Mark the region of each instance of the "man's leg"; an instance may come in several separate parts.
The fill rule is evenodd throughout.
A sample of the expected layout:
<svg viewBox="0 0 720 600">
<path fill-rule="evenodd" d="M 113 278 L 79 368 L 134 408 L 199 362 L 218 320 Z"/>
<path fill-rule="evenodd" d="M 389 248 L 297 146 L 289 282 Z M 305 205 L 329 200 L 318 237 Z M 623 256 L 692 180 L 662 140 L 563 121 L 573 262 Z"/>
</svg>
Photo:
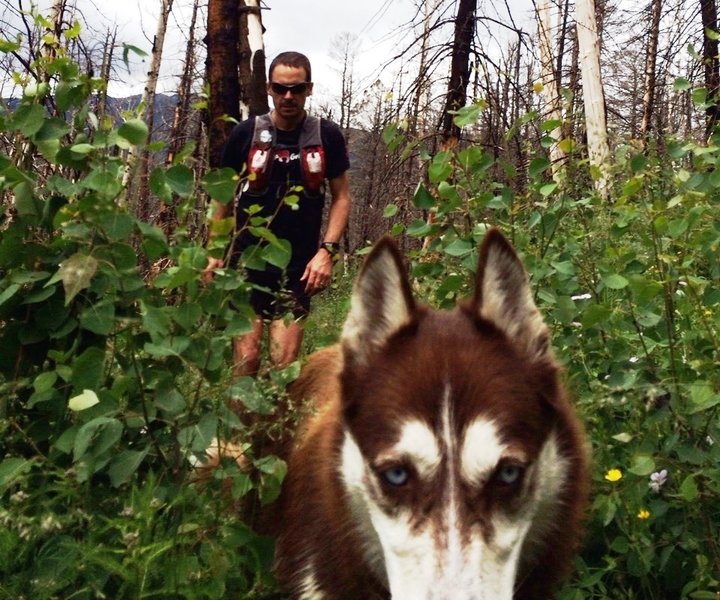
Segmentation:
<svg viewBox="0 0 720 600">
<path fill-rule="evenodd" d="M 297 359 L 301 348 L 304 331 L 303 320 L 294 319 L 292 320 L 275 320 L 270 323 L 270 355 L 274 366 L 278 368 L 284 368 Z"/>
<path fill-rule="evenodd" d="M 257 374 L 260 366 L 260 353 L 264 324 L 261 317 L 256 317 L 252 324 L 252 331 L 240 337 L 234 339 L 234 356 L 233 375 L 235 379 L 248 375 L 253 376 Z"/>
</svg>

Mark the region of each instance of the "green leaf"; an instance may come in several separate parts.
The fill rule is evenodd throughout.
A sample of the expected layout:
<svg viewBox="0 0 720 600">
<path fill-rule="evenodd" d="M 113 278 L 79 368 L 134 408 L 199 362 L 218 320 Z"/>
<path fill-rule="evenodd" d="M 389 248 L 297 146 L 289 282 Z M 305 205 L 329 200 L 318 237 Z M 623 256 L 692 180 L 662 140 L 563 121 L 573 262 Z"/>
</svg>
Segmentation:
<svg viewBox="0 0 720 600">
<path fill-rule="evenodd" d="M 56 86 L 55 96 L 59 108 L 64 111 L 70 110 L 74 106 L 81 106 L 86 97 L 86 89 L 84 85 L 77 81 L 62 81 Z"/>
<path fill-rule="evenodd" d="M 716 41 L 720 40 L 720 33 L 717 31 L 709 27 L 705 27 L 704 31 L 707 38 L 711 40 Z"/>
<path fill-rule="evenodd" d="M 177 439 L 181 446 L 188 451 L 197 453 L 205 451 L 211 444 L 212 440 L 216 437 L 218 425 L 218 418 L 213 415 L 204 415 L 197 424 L 182 429 L 178 434 Z"/>
<path fill-rule="evenodd" d="M 453 170 L 452 165 L 450 162 L 450 153 L 446 152 L 441 152 L 434 157 L 433 160 L 428 169 L 428 174 L 430 182 L 434 184 L 438 184 L 442 181 L 446 181 L 452 174 Z"/>
<path fill-rule="evenodd" d="M 56 382 L 58 376 L 56 371 L 50 371 L 41 373 L 37 376 L 33 382 L 33 387 L 35 391 L 41 393 L 46 392 L 52 389 Z"/>
<path fill-rule="evenodd" d="M 716 393 L 710 383 L 705 381 L 700 381 L 691 383 L 690 396 L 691 406 L 689 410 L 689 414 L 695 414 L 712 408 L 720 404 L 720 394 Z"/>
<path fill-rule="evenodd" d="M 251 377 L 239 377 L 233 384 L 230 389 L 230 394 L 232 398 L 239 400 L 252 412 L 263 415 L 268 415 L 273 413 L 275 407 L 273 401 L 263 391 L 258 384 L 256 379 Z"/>
<path fill-rule="evenodd" d="M 550 167 L 550 161 L 543 157 L 539 157 L 534 159 L 530 164 L 529 169 L 530 178 L 534 179 L 540 175 L 546 170 Z"/>
<path fill-rule="evenodd" d="M 630 164 L 631 169 L 634 174 L 638 173 L 645 169 L 647 161 L 646 155 L 639 153 L 632 157 Z"/>
<path fill-rule="evenodd" d="M 655 471 L 655 462 L 651 456 L 645 455 L 638 455 L 634 457 L 632 464 L 629 468 L 628 471 L 638 476 L 644 477 Z"/>
<path fill-rule="evenodd" d="M 124 428 L 122 423 L 116 419 L 107 417 L 98 417 L 81 426 L 76 436 L 74 444 L 73 453 L 75 463 L 88 455 L 93 457 L 97 457 L 115 446 L 120 439 Z"/>
<path fill-rule="evenodd" d="M 124 241 L 129 239 L 135 224 L 135 219 L 126 213 L 118 212 L 111 212 L 101 216 L 98 220 L 99 225 L 107 236 L 113 241 Z"/>
<path fill-rule="evenodd" d="M 149 55 L 144 51 L 136 46 L 127 43 L 123 43 L 123 61 L 125 65 L 128 70 L 130 69 L 129 62 L 129 53 L 132 52 L 143 59 Z"/>
<path fill-rule="evenodd" d="M 100 402 L 96 393 L 92 390 L 85 389 L 81 394 L 73 397 L 69 400 L 68 407 L 71 410 L 77 412 L 82 411 L 95 405 Z"/>
<path fill-rule="evenodd" d="M 383 212 L 383 216 L 386 218 L 390 218 L 396 216 L 399 210 L 399 207 L 395 204 L 387 204 Z"/>
<path fill-rule="evenodd" d="M 582 315 L 582 324 L 584 328 L 591 328 L 599 323 L 603 323 L 611 316 L 612 312 L 608 307 L 600 304 L 592 304 L 583 310 Z"/>
<path fill-rule="evenodd" d="M 474 103 L 474 104 L 460 108 L 453 118 L 454 124 L 461 128 L 466 126 L 475 124 L 479 119 L 484 107 L 484 103 Z"/>
<path fill-rule="evenodd" d="M 20 476 L 28 472 L 32 465 L 32 461 L 22 458 L 6 458 L 0 465 L 0 490 L 10 485 Z"/>
<path fill-rule="evenodd" d="M 41 105 L 35 104 L 30 105 L 22 104 L 16 111 L 13 116 L 13 124 L 15 128 L 28 137 L 31 137 L 41 129 L 44 123 L 46 114 L 44 109 Z"/>
<path fill-rule="evenodd" d="M 184 165 L 176 165 L 166 171 L 166 180 L 173 192 L 182 197 L 188 197 L 194 192 L 194 173 L 190 168 Z"/>
<path fill-rule="evenodd" d="M 134 118 L 126 121 L 119 127 L 118 132 L 119 135 L 134 145 L 141 145 L 145 143 L 149 135 L 148 125 L 141 119 Z"/>
<path fill-rule="evenodd" d="M 691 82 L 686 79 L 687 78 L 679 77 L 674 80 L 673 86 L 674 90 L 679 91 L 684 91 L 689 90 L 692 86 Z"/>
<path fill-rule="evenodd" d="M 163 201 L 164 203 L 169 204 L 172 200 L 172 190 L 169 184 L 168 184 L 164 169 L 157 167 L 152 170 L 150 175 L 149 182 L 150 191 Z"/>
<path fill-rule="evenodd" d="M 73 361 L 71 381 L 76 391 L 88 389 L 96 390 L 100 389 L 104 376 L 105 354 L 101 348 L 95 347 L 89 347 Z"/>
<path fill-rule="evenodd" d="M 608 288 L 618 290 L 623 289 L 629 285 L 629 281 L 621 275 L 617 274 L 612 274 L 602 278 L 603 282 Z"/>
<path fill-rule="evenodd" d="M 10 299 L 21 289 L 20 285 L 16 284 L 12 284 L 0 294 L 0 306 L 1 306 Z"/>
<path fill-rule="evenodd" d="M 155 394 L 154 405 L 158 408 L 164 411 L 170 415 L 179 415 L 186 407 L 186 403 L 185 399 L 172 382 L 166 382 L 158 386 Z"/>
<path fill-rule="evenodd" d="M 85 143 L 79 143 L 81 144 L 76 144 L 70 147 L 71 152 L 80 156 L 84 156 L 92 152 L 95 148 L 91 144 Z"/>
<path fill-rule="evenodd" d="M 557 189 L 558 185 L 557 183 L 552 183 L 542 186 L 539 190 L 540 194 L 545 197 L 549 196 Z"/>
<path fill-rule="evenodd" d="M 683 499 L 688 502 L 694 502 L 699 496 L 699 490 L 696 482 L 695 481 L 695 474 L 686 477 L 681 485 L 679 491 L 680 495 Z"/>
<path fill-rule="evenodd" d="M 21 43 L 17 42 L 13 42 L 9 40 L 4 38 L 0 38 L 0 52 L 7 53 L 15 52 L 21 48 Z"/>
<path fill-rule="evenodd" d="M 62 281 L 66 296 L 65 305 L 68 306 L 75 296 L 84 289 L 90 286 L 90 284 L 97 271 L 98 263 L 94 257 L 85 254 L 77 253 L 61 263 L 57 275 Z M 54 282 L 55 278 L 50 281 Z"/>
<path fill-rule="evenodd" d="M 113 198 L 117 196 L 122 190 L 122 176 L 117 170 L 112 168 L 109 165 L 102 168 L 95 169 L 80 183 L 85 187 L 89 189 L 94 190 L 106 196 Z"/>
<path fill-rule="evenodd" d="M 261 258 L 272 265 L 282 269 L 286 268 L 290 261 L 292 253 L 292 248 L 288 240 L 278 239 L 264 247 L 261 253 Z"/>
<path fill-rule="evenodd" d="M 415 191 L 413 198 L 413 203 L 418 209 L 427 210 L 435 206 L 436 200 L 423 184 L 419 183 Z"/>
<path fill-rule="evenodd" d="M 212 199 L 222 203 L 227 203 L 234 199 L 239 179 L 236 171 L 230 167 L 217 170 L 212 170 L 204 176 L 201 182 L 202 187 Z"/>
<path fill-rule="evenodd" d="M 414 237 L 423 237 L 429 235 L 432 231 L 432 226 L 422 219 L 418 219 L 412 222 L 407 229 L 407 234 Z"/>
<path fill-rule="evenodd" d="M 281 485 L 287 473 L 287 465 L 283 460 L 275 456 L 266 456 L 254 462 L 255 468 L 261 473 L 259 494 L 262 505 L 266 505 L 276 500 L 279 496 L 281 489 Z"/>
<path fill-rule="evenodd" d="M 72 26 L 63 32 L 64 36 L 68 39 L 73 39 L 78 38 L 82 30 L 81 23 L 77 20 L 75 20 Z"/>
<path fill-rule="evenodd" d="M 40 215 L 42 211 L 36 197 L 35 197 L 33 188 L 28 182 L 21 182 L 12 189 L 15 197 L 15 205 L 19 216 L 24 217 L 36 217 Z"/>
<path fill-rule="evenodd" d="M 140 451 L 136 450 L 126 450 L 117 455 L 112 461 L 108 469 L 108 473 L 113 487 L 118 487 L 123 484 L 128 482 L 138 469 L 147 455 L 149 450 L 145 449 Z"/>
<path fill-rule="evenodd" d="M 563 121 L 559 119 L 552 119 L 542 122 L 541 126 L 541 130 L 545 132 L 551 132 L 558 128 L 562 126 Z"/>
<path fill-rule="evenodd" d="M 42 127 L 36 132 L 33 138 L 36 143 L 51 141 L 57 141 L 71 131 L 71 127 L 63 120 L 56 117 L 44 120 Z"/>
<path fill-rule="evenodd" d="M 454 257 L 460 257 L 465 256 L 473 251 L 474 247 L 474 244 L 467 240 L 460 239 L 456 239 L 446 247 L 443 249 L 444 253 Z"/>
</svg>

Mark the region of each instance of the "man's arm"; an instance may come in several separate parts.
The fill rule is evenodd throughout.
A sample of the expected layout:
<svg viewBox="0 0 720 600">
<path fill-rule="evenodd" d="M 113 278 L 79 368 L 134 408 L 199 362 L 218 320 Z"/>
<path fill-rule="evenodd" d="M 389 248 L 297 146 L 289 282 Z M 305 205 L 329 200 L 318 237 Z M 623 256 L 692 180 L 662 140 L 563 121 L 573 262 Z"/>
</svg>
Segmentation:
<svg viewBox="0 0 720 600">
<path fill-rule="evenodd" d="M 339 242 L 347 226 L 351 203 L 348 174 L 347 170 L 339 176 L 328 181 L 332 199 L 328 217 L 327 227 L 322 241 L 335 243 Z M 301 279 L 306 283 L 306 292 L 312 295 L 322 290 L 330 283 L 333 263 L 332 258 L 327 250 L 320 248 L 308 264 Z"/>
</svg>

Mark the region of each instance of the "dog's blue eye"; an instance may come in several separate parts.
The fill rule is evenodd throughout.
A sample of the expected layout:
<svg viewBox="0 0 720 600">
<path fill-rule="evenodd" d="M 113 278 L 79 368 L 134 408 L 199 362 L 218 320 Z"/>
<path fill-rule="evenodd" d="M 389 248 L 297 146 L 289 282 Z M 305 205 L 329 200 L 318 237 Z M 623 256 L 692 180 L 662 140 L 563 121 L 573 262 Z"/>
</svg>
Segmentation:
<svg viewBox="0 0 720 600">
<path fill-rule="evenodd" d="M 523 468 L 517 465 L 503 465 L 497 472 L 496 478 L 499 483 L 506 485 L 513 485 L 519 482 L 524 472 Z"/>
<path fill-rule="evenodd" d="M 381 476 L 385 482 L 392 486 L 398 487 L 406 484 L 409 478 L 409 471 L 403 467 L 393 467 L 381 472 Z"/>
</svg>

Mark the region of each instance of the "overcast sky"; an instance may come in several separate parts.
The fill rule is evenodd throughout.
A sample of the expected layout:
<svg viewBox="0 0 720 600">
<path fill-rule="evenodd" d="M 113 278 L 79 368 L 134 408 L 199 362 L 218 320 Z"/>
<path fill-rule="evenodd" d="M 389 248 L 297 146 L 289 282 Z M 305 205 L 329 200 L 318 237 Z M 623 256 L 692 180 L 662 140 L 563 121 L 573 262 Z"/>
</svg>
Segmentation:
<svg viewBox="0 0 720 600">
<path fill-rule="evenodd" d="M 263 13 L 266 53 L 270 59 L 283 50 L 295 49 L 307 54 L 312 62 L 314 79 L 318 88 L 335 88 L 340 87 L 329 56 L 332 39 L 342 33 L 357 34 L 361 49 L 356 68 L 361 77 L 369 77 L 391 53 L 396 40 L 390 36 L 412 17 L 415 8 L 412 0 L 365 0 L 349 2 L 345 0 L 265 0 Z M 76 0 L 78 7 L 87 6 L 87 17 L 93 12 L 91 4 L 99 9 L 98 22 L 91 21 L 93 26 L 102 29 L 113 23 L 118 25 L 118 42 L 124 41 L 149 52 L 159 13 L 160 0 Z M 176 88 L 179 69 L 182 60 L 192 4 L 192 0 L 175 0 L 170 30 L 164 48 L 164 76 L 159 85 L 169 92 Z M 123 79 L 137 81 L 132 88 L 135 93 L 141 91 L 147 68 L 134 59 L 132 73 Z M 116 91 L 127 87 L 114 85 Z M 43 0 L 42 4 L 48 5 L 50 0 Z"/>
<path fill-rule="evenodd" d="M 266 54 L 270 59 L 283 50 L 295 49 L 307 54 L 312 61 L 316 93 L 337 97 L 340 87 L 340 77 L 334 68 L 339 65 L 330 58 L 332 40 L 340 34 L 349 33 L 357 36 L 360 49 L 355 66 L 355 81 L 369 84 L 375 80 L 381 67 L 400 48 L 403 28 L 412 18 L 416 10 L 416 0 L 263 0 L 263 20 L 266 30 L 265 38 Z M 100 33 L 115 25 L 118 29 L 117 42 L 131 44 L 149 53 L 156 28 L 161 0 L 73 0 L 88 22 L 89 27 Z M 159 91 L 173 92 L 176 88 L 182 65 L 193 0 L 174 0 L 172 16 L 165 44 Z M 147 61 L 131 56 L 131 70 L 120 67 L 116 77 L 120 80 L 110 84 L 110 95 L 120 96 L 142 92 L 148 67 Z M 510 6 L 518 20 L 524 21 L 532 6 L 531 0 L 508 0 L 504 2 L 485 4 L 484 11 L 504 10 L 504 6 Z M 40 8 L 46 10 L 52 0 L 39 0 Z M 3 0 L 3 4 L 14 3 L 18 0 Z M 504 15 L 490 15 L 506 21 Z"/>
</svg>

